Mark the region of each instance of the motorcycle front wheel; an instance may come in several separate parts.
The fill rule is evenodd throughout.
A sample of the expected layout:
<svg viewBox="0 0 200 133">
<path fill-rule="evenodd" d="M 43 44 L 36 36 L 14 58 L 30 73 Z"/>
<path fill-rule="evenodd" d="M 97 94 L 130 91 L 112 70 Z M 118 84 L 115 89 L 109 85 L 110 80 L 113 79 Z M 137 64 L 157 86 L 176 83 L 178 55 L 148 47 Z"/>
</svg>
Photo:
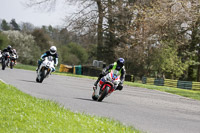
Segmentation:
<svg viewBox="0 0 200 133">
<path fill-rule="evenodd" d="M 6 65 L 5 60 L 6 59 L 2 58 L 2 70 L 5 70 Z"/>
<path fill-rule="evenodd" d="M 40 80 L 38 77 L 37 75 L 36 82 L 42 83 L 45 77 L 45 70 L 46 69 L 42 68 L 39 73 L 40 76 Z"/>
<path fill-rule="evenodd" d="M 107 96 L 107 95 L 110 88 L 109 86 L 106 86 L 104 90 L 101 92 L 100 91 L 100 95 L 98 99 L 96 100 L 100 102 Z"/>
<path fill-rule="evenodd" d="M 11 61 L 10 64 L 10 69 L 13 69 L 14 63 L 14 61 Z"/>
</svg>

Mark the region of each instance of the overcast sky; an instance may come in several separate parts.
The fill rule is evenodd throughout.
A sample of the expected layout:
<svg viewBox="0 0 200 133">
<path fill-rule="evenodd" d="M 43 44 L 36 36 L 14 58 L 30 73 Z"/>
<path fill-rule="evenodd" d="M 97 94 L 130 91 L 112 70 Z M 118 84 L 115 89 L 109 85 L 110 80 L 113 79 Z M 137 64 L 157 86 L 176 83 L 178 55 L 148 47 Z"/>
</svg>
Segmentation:
<svg viewBox="0 0 200 133">
<path fill-rule="evenodd" d="M 57 5 L 54 11 L 50 12 L 46 12 L 34 9 L 35 8 L 28 8 L 21 4 L 28 0 L 0 0 L 0 19 L 4 19 L 8 22 L 10 22 L 11 19 L 15 19 L 17 23 L 26 22 L 32 23 L 33 25 L 38 26 L 46 25 L 46 26 L 50 25 L 55 26 L 60 25 L 60 26 L 64 24 L 63 18 L 64 20 L 65 16 L 71 14 L 74 9 L 72 7 L 62 6 L 65 4 L 57 4 Z"/>
</svg>

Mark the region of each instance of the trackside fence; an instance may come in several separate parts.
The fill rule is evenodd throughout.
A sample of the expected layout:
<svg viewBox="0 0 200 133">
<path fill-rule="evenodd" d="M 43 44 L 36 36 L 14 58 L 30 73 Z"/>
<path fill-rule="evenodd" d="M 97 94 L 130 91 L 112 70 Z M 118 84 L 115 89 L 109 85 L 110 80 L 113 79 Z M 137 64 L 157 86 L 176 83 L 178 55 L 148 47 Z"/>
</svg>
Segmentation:
<svg viewBox="0 0 200 133">
<path fill-rule="evenodd" d="M 164 86 L 178 88 L 192 90 L 199 90 L 200 92 L 200 82 L 184 81 L 178 80 L 164 79 L 160 79 L 152 78 L 142 77 L 142 83 L 144 84 L 155 85 L 160 86 Z"/>
<path fill-rule="evenodd" d="M 91 76 L 98 77 L 101 72 L 102 72 L 102 68 L 93 66 L 89 66 L 75 65 L 72 66 L 68 65 L 61 64 L 59 70 L 59 72 L 73 73 L 75 74 L 82 75 Z M 128 73 L 125 77 L 125 81 L 134 82 L 135 78 L 133 75 L 128 75 Z"/>
</svg>

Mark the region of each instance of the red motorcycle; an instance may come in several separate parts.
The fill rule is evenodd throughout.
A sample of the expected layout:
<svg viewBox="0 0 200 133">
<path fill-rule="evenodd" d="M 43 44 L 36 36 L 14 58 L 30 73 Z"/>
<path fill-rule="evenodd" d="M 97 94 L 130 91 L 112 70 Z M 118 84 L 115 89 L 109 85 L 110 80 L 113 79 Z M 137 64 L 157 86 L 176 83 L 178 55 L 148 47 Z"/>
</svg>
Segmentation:
<svg viewBox="0 0 200 133">
<path fill-rule="evenodd" d="M 93 100 L 101 102 L 105 97 L 110 95 L 116 88 L 120 82 L 120 72 L 116 70 L 111 70 L 111 72 L 107 74 L 107 75 L 102 78 L 101 79 L 97 85 L 97 87 L 92 89 L 94 89 L 93 95 L 92 93 L 92 98 Z"/>
</svg>

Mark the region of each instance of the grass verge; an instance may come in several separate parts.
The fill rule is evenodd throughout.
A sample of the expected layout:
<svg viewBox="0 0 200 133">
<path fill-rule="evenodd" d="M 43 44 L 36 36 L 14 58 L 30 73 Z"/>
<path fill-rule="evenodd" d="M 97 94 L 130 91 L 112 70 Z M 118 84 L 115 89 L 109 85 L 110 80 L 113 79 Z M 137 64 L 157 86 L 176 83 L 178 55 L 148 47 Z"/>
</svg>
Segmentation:
<svg viewBox="0 0 200 133">
<path fill-rule="evenodd" d="M 191 98 L 196 100 L 200 100 L 200 91 L 188 90 L 176 88 L 169 87 L 163 86 L 158 86 L 145 84 L 132 82 L 124 82 L 124 84 L 131 86 L 144 88 L 157 90 L 170 93 L 186 97 Z M 84 78 L 97 79 L 97 77 L 93 77 L 81 75 L 79 75 L 68 73 L 61 73 L 60 74 L 59 69 L 57 66 L 56 71 L 54 74 L 68 76 L 79 77 Z M 17 64 L 15 68 L 30 70 L 35 70 L 36 66 L 32 66 L 19 64 L 18 66 Z"/>
<path fill-rule="evenodd" d="M 188 90 L 183 89 L 175 88 L 164 86 L 158 86 L 145 84 L 132 82 L 125 82 L 126 85 L 137 87 L 145 88 L 150 89 L 157 90 L 170 93 L 186 97 L 191 98 L 196 100 L 200 100 L 200 91 Z"/>
<path fill-rule="evenodd" d="M 110 119 L 87 115 L 82 113 L 74 113 L 69 110 L 67 110 L 63 107 L 56 103 L 48 100 L 39 99 L 31 96 L 20 91 L 14 87 L 3 83 L 0 80 L 0 133 L 7 132 L 45 132 L 68 133 L 103 133 L 101 132 L 110 133 L 139 133 L 141 132 L 130 126 L 126 126 L 121 123 L 117 121 L 110 120 Z"/>
</svg>

